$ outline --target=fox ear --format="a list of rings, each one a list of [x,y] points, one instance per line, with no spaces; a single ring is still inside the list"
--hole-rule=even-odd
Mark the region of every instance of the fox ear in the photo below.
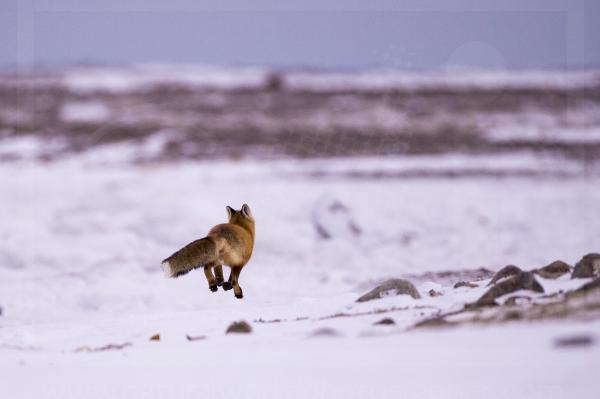
[[[244,216],[248,218],[252,218],[252,213],[249,206],[247,204],[243,204],[241,211]]]
[[[235,210],[231,207],[230,206],[226,206],[226,210],[229,218],[230,218],[235,214]]]

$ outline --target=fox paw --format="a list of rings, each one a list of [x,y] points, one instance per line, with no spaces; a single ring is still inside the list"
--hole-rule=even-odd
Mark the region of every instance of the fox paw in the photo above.
[[[224,283],[225,282],[221,279],[217,279],[216,281],[216,285],[218,286],[222,286]]]
[[[232,289],[232,284],[229,282],[223,282],[222,284],[222,288],[226,291]]]
[[[235,297],[239,299],[242,299],[243,298],[243,294],[241,291],[238,295],[238,293],[235,293]]]
[[[214,285],[209,285],[209,287],[210,291],[215,292],[219,289],[218,288],[216,284]]]

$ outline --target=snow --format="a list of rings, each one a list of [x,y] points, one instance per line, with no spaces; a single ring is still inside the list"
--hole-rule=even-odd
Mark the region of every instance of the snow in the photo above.
[[[459,69],[451,69],[435,71],[413,71],[389,69],[364,71],[359,73],[353,71],[345,73],[336,72],[326,73],[304,73],[298,72],[289,74],[286,80],[292,88],[300,89],[325,90],[379,89],[400,88],[413,90],[444,87],[456,89],[464,88],[495,89],[520,88],[579,88],[598,83],[599,75],[594,71],[552,70],[519,70],[501,69],[497,70]]]
[[[250,204],[257,219],[257,250],[242,278],[247,303],[267,292],[262,304],[310,293],[315,298],[351,292],[356,295],[370,282],[404,273],[483,267],[497,269],[511,262],[525,268],[538,267],[560,258],[572,264],[584,254],[597,250],[600,225],[592,222],[599,211],[600,193],[597,177],[580,174],[566,180],[514,178],[404,179],[351,178],[333,175],[325,179],[313,178],[307,171],[330,168],[340,171],[344,164],[350,169],[375,168],[376,159],[355,160],[206,162],[127,165],[98,162],[97,154],[84,154],[48,164],[29,162],[1,164],[0,173],[0,237],[1,306],[5,307],[2,323],[16,323],[76,319],[88,314],[123,315],[136,312],[204,309],[205,289],[201,273],[174,281],[163,281],[160,261],[184,244],[205,234],[212,225],[225,221],[225,205]],[[323,205],[337,200],[348,210],[339,221],[334,214],[320,216],[333,236],[327,241],[321,238],[314,224],[315,212],[323,212]],[[172,292],[174,286],[191,291],[169,304],[160,299]],[[409,162],[382,158],[381,167]],[[348,220],[355,224],[360,234],[347,230]]]
[[[352,158],[344,158],[304,161],[297,161],[293,163],[281,163],[281,168],[290,173],[301,174],[315,174],[341,176],[350,174],[359,175],[373,175],[379,173],[385,175],[392,175],[404,172],[417,171],[439,172],[448,171],[460,171],[464,172],[482,170],[490,172],[514,172],[523,171],[556,173],[561,172],[582,176],[583,166],[579,161],[533,154],[525,151],[521,152],[514,151],[513,153],[489,155],[448,154],[441,156],[426,155],[407,157],[362,157],[359,162]]]
[[[21,367],[3,367],[4,387],[7,391],[20,393],[16,397],[39,396],[42,392],[44,397],[125,397],[130,396],[157,397],[246,397],[250,398],[305,397],[398,397],[447,397],[451,398],[480,397],[519,397],[523,395],[533,398],[564,397],[592,397],[589,383],[600,365],[599,347],[589,350],[558,350],[553,348],[553,339],[562,335],[588,331],[599,324],[589,326],[552,324],[524,329],[514,326],[486,329],[391,334],[384,337],[300,339],[300,345],[281,340],[271,341],[260,336],[269,335],[266,330],[249,337],[224,337],[198,342],[148,342],[123,353],[79,354],[63,354],[49,358],[43,354],[32,354]],[[29,383],[32,372],[36,377],[35,384]]]
[[[594,127],[588,127],[560,129],[543,129],[538,126],[505,126],[492,129],[486,134],[491,138],[498,141],[517,140],[527,139],[532,140],[536,140],[539,142],[579,143],[583,144],[588,143],[596,143],[600,142],[600,128]]]
[[[600,143],[600,128],[598,127],[600,111],[600,107],[593,105],[574,107],[552,113],[531,109],[526,110],[515,118],[515,114],[498,113],[492,116],[478,117],[478,125],[488,138],[498,142],[517,140],[530,140],[539,142],[572,143]]]
[[[372,326],[382,315],[322,320],[313,319],[275,323],[252,323],[253,333],[247,336],[224,335],[228,321],[252,317],[270,308],[236,301],[231,298],[224,307],[211,306],[202,311],[188,312],[177,311],[151,315],[100,319],[84,322],[32,324],[1,330],[3,341],[21,342],[21,350],[1,348],[0,369],[4,378],[3,391],[16,393],[15,397],[125,397],[141,395],[148,398],[197,396],[262,398],[343,396],[353,398],[366,397],[428,397],[475,398],[483,396],[497,398],[526,396],[534,398],[563,397],[592,397],[593,380],[600,364],[600,349],[597,345],[585,348],[556,348],[556,339],[581,335],[596,337],[600,322],[547,322],[528,325],[513,323],[497,326],[460,327],[455,329],[406,331],[403,324],[418,317],[413,310],[386,313],[400,324],[395,326]],[[320,302],[303,300],[273,305],[272,314],[300,314],[308,308],[323,309],[328,301],[347,302],[352,298],[335,297]],[[397,304],[415,305],[416,301],[403,296],[353,306],[352,313],[360,309]],[[127,349],[92,353],[76,350],[83,346],[97,347],[108,343],[134,342]],[[313,331],[331,328],[341,333],[333,336],[314,336]],[[475,292],[464,289],[453,300],[474,297]],[[451,304],[447,296],[422,300],[430,305],[441,300]],[[205,340],[187,341],[186,335],[205,335]],[[149,341],[149,337],[159,331],[160,342]],[[35,384],[28,383],[32,375],[36,377]]]
[[[416,281],[422,300],[400,295],[363,303],[354,301],[382,279],[426,272],[483,267],[497,269],[511,262],[527,270],[560,259],[573,264],[585,253],[599,251],[600,177],[582,172],[577,162],[556,158],[544,160],[526,153],[472,157],[453,155],[435,157],[136,163],[136,150],[153,155],[162,148],[166,131],[140,143],[115,144],[41,164],[32,157],[0,164],[0,367],[2,391],[13,397],[261,397],[491,397],[591,397],[600,363],[600,346],[557,348],[555,340],[583,333],[599,339],[600,321],[511,322],[499,325],[467,325],[453,329],[411,330],[415,323],[436,313],[456,310],[481,296],[488,281],[478,282],[479,288],[452,288],[454,282]],[[255,254],[239,278],[245,297],[238,301],[231,291],[210,293],[201,270],[177,279],[165,279],[159,262],[187,242],[201,237],[215,224],[226,221],[225,204],[238,208],[246,201],[258,221]],[[377,178],[377,173],[353,179],[351,172],[399,171],[412,169],[451,170],[472,167],[511,171],[527,167],[538,171],[569,170],[569,179],[516,177],[509,174],[506,178]],[[576,288],[589,280],[571,280],[566,276],[555,281],[538,278],[549,293]],[[254,331],[248,336],[225,335],[226,327],[235,320],[248,320]],[[329,239],[322,238],[314,226],[315,214],[331,234]],[[36,145],[26,141],[14,145],[26,154],[36,150]],[[92,351],[110,344],[130,344],[121,350]],[[393,326],[372,325],[385,316],[396,320]],[[337,200],[344,212],[327,214]],[[187,341],[186,335],[207,337],[197,341]],[[314,171],[326,171],[326,178],[315,177]],[[444,294],[430,298],[430,288]],[[148,340],[159,332],[161,341]],[[350,220],[360,232],[347,226]]]
[[[258,87],[262,85],[267,73],[266,69],[254,67],[233,67],[194,65],[181,65],[143,64],[134,66],[120,67],[86,67],[70,68],[63,76],[63,81],[67,87],[73,90],[84,92],[98,90],[105,90],[113,92],[119,92],[139,89],[149,85],[160,84],[180,84],[221,88],[252,87]]]
[[[63,105],[60,112],[60,116],[63,121],[70,122],[100,122],[110,118],[110,112],[107,106],[101,102],[70,102]]]
[[[564,70],[458,69],[420,71],[397,69],[374,69],[343,72],[290,70],[278,71],[284,78],[285,85],[291,89],[326,90],[346,90],[421,89],[445,87],[457,89],[464,88],[502,89],[507,88],[539,88],[576,89],[600,83],[600,73],[596,70]],[[156,64],[139,64],[134,66],[118,67],[84,67],[70,68],[62,74],[62,80],[69,89],[84,92],[99,90],[118,92],[139,89],[149,85],[164,84],[176,84],[225,89],[245,87],[262,87],[272,71],[267,68],[244,66],[220,66],[185,64],[174,65]]]
[[[4,157],[7,156],[11,156],[20,157],[28,159],[35,158],[42,150],[44,143],[40,140],[33,136],[14,136],[0,141],[0,156]]]

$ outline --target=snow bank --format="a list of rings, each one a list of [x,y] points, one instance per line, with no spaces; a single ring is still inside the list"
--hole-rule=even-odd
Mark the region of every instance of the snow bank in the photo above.
[[[388,69],[374,69],[370,70],[341,72],[317,71],[283,71],[277,72],[283,77],[285,86],[293,89],[324,90],[363,90],[449,88],[455,89],[466,88],[500,89],[507,88],[554,88],[558,89],[577,88],[599,84],[600,74],[597,70],[498,70],[454,69],[435,71],[419,71]],[[274,71],[267,68],[253,67],[236,67],[197,65],[142,64],[124,67],[89,67],[69,68],[63,75],[62,79],[68,88],[79,91],[107,90],[117,92],[137,89],[148,85],[167,84],[178,84],[219,88],[262,87]]]

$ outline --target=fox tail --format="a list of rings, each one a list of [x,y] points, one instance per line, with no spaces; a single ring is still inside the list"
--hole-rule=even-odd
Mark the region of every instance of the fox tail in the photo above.
[[[192,242],[162,261],[162,267],[166,277],[170,278],[178,277],[185,274],[194,269],[213,262],[218,258],[216,242],[210,237],[206,237]]]

